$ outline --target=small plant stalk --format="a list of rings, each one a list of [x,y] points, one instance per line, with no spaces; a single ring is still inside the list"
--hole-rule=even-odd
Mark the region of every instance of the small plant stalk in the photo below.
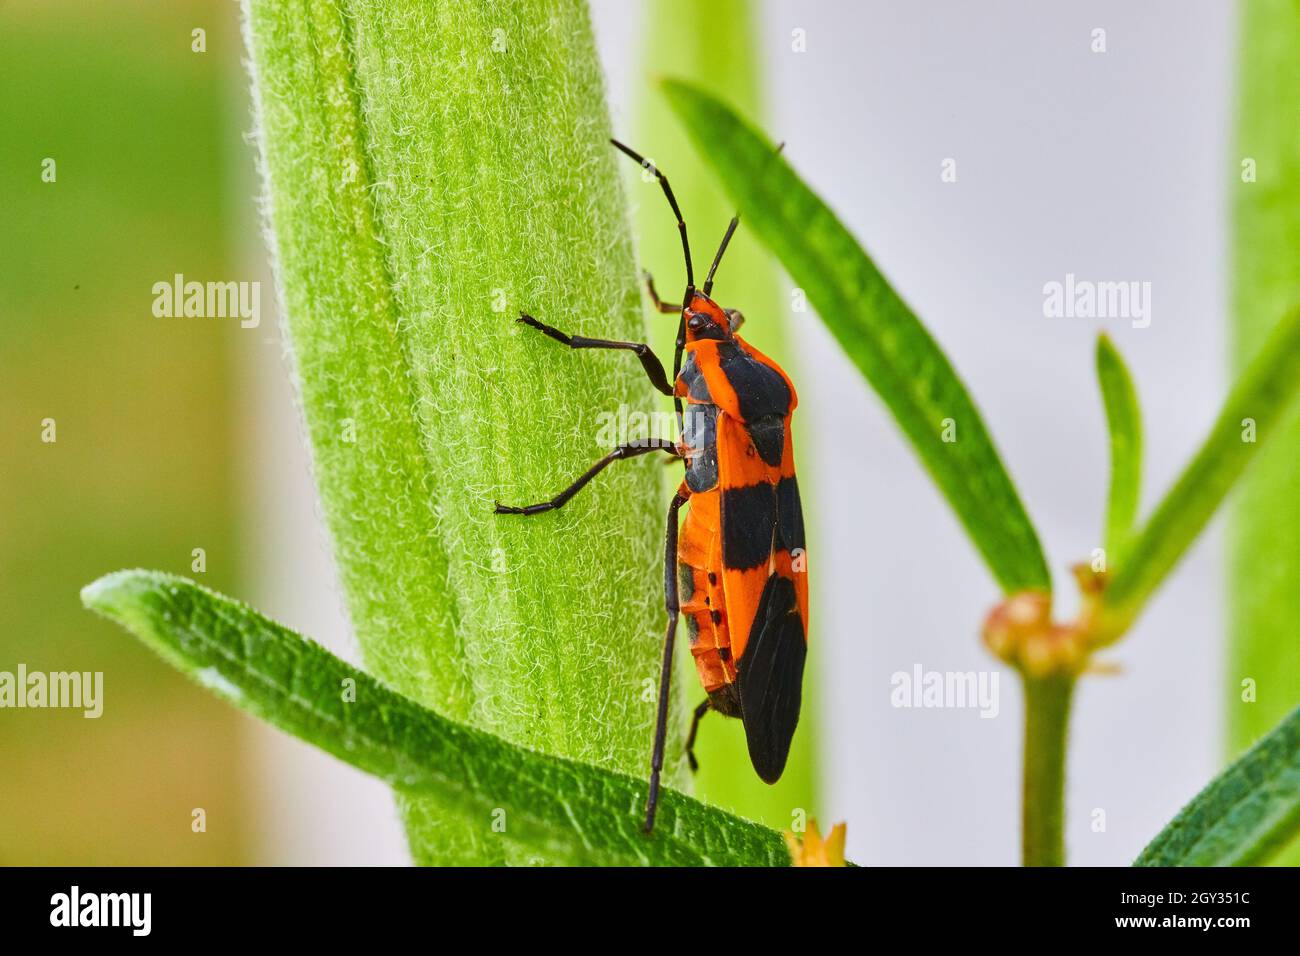
[[[982,638],[992,652],[1020,672],[1024,688],[1025,710],[1022,805],[1022,860],[1025,866],[1063,866],[1065,862],[1064,833],[1064,803],[1069,719],[1075,682],[1088,666],[1092,613],[1103,579],[1082,567],[1074,568],[1085,598],[1084,611],[1077,622],[1057,623],[1051,619],[1052,599],[1046,592],[1019,592],[996,607],[985,621]]]
[[[1063,866],[1065,862],[1064,827],[1064,806],[1068,729],[1072,697],[1076,679],[1073,675],[1055,675],[1042,678],[1025,675],[1023,681],[1025,700],[1024,762],[1022,805],[1022,861],[1025,866]]]

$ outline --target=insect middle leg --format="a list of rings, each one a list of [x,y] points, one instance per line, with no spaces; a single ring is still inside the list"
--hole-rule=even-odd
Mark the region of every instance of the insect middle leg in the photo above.
[[[665,604],[667,620],[657,705],[656,727],[651,762],[651,769],[643,830],[648,834],[653,831],[659,796],[661,771],[663,767],[669,708],[669,699],[675,637],[679,615],[678,568],[677,563],[678,517],[681,507],[689,499],[690,491],[683,482],[675,495],[668,511],[665,539]]]
[[[641,343],[588,338],[580,336],[571,336],[541,322],[528,314],[521,312],[518,321],[573,349],[603,349],[632,351],[637,355],[647,376],[656,389],[666,395],[673,395],[673,389],[667,378],[663,365],[648,345]]]
[[[572,498],[606,467],[616,461],[640,456],[658,451],[662,451],[679,458],[680,454],[674,442],[663,439],[644,439],[636,442],[618,446],[598,461],[574,482],[549,501],[520,507],[503,505],[498,502],[494,502],[494,511],[498,514],[532,515],[559,509]]]

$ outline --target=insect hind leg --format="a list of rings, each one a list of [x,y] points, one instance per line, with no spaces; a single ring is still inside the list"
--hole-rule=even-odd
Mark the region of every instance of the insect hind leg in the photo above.
[[[649,835],[653,830],[659,799],[661,770],[663,766],[668,718],[668,709],[676,631],[680,614],[677,569],[678,516],[681,508],[689,498],[689,491],[683,483],[676,493],[668,511],[665,538],[665,606],[668,618],[666,628],[657,705],[656,724],[643,832]]]
[[[698,771],[698,762],[695,756],[694,749],[698,730],[701,719],[711,708],[711,702],[707,698],[694,710],[691,726],[685,744],[685,752],[690,770],[693,774]]]

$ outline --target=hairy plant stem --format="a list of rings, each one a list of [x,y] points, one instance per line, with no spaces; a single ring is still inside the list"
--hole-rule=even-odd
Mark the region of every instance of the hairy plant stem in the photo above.
[[[569,355],[513,319],[524,309],[572,333],[639,342],[645,333],[629,225],[585,0],[245,0],[269,230],[304,421],[343,593],[367,670],[389,687],[447,718],[527,748],[630,774],[644,774],[656,710],[641,689],[657,672],[663,629],[660,472],[648,460],[611,469],[559,514],[524,520],[494,517],[493,500],[527,503],[552,496],[614,445],[601,425],[650,393],[643,372],[624,355]],[[468,826],[431,796],[399,794],[415,862],[460,865],[524,862],[484,815]],[[684,696],[673,697],[669,786],[683,785]]]
[[[1024,675],[1025,712],[1022,824],[1022,861],[1025,866],[1063,866],[1065,862],[1064,829],[1064,807],[1068,729],[1072,697],[1076,679],[1075,675],[1054,675],[1040,678]]]

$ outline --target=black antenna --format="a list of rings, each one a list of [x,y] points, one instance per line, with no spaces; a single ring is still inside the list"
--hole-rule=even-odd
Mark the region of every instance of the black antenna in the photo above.
[[[738,225],[739,219],[739,213],[731,219],[731,220],[710,268],[702,289],[703,295],[710,295],[714,280],[714,276],[725,251]],[[773,155],[779,155],[784,148],[786,142],[782,141],[776,148]]]
[[[712,263],[702,289],[704,296],[710,295],[714,280],[715,273],[726,249],[738,225],[740,215],[735,215],[731,220]]]
[[[679,207],[668,180],[654,165],[632,149],[615,139],[611,139],[611,143],[618,149],[656,177],[675,215],[681,237],[687,277],[687,295],[685,301],[689,302],[691,295],[695,290],[692,262],[687,234],[687,229]]]

